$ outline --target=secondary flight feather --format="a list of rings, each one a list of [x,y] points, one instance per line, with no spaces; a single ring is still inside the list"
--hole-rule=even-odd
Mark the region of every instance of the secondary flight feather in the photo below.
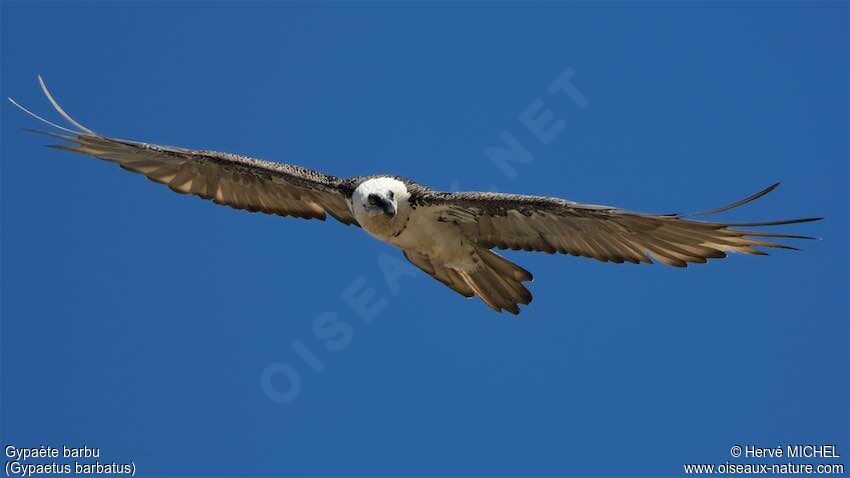
[[[104,136],[80,124],[61,108],[39,76],[40,87],[58,114],[68,123],[67,127],[46,120],[9,98],[14,105],[56,131],[32,131],[64,141],[52,147],[104,159],[162,184],[179,193],[190,194],[237,209],[293,217],[324,220],[329,215],[344,224],[359,226],[372,236],[401,249],[410,262],[464,297],[478,297],[494,310],[519,314],[519,306],[531,303],[532,295],[523,283],[533,280],[530,272],[491,250],[508,249],[568,254],[617,263],[653,263],[653,259],[676,268],[727,256],[728,252],[765,255],[761,248],[795,249],[776,240],[783,239],[813,239],[813,237],[760,231],[752,228],[810,222],[821,218],[808,218],[747,223],[704,222],[689,218],[727,211],[755,200],[777,188],[777,183],[752,196],[720,208],[689,215],[657,215],[632,212],[612,207],[582,204],[554,197],[478,192],[441,192],[399,176],[383,175],[341,178],[293,165],[266,161],[229,153],[156,145]]]

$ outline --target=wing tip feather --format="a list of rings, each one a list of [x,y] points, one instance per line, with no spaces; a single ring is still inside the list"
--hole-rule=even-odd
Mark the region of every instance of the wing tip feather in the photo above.
[[[47,87],[41,75],[39,73],[37,77],[39,84],[43,92],[55,110],[67,121],[72,125],[78,128],[83,132],[92,135],[99,136],[94,131],[86,127],[71,117],[59,104]]]
[[[744,205],[754,201],[764,196],[779,187],[781,183],[777,181],[764,189],[743,199],[721,207],[705,211],[694,213],[686,214],[678,217],[690,217],[711,215],[730,210]]]

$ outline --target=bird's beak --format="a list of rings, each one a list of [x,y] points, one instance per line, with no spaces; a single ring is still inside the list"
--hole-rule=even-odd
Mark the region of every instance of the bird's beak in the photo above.
[[[385,215],[389,217],[393,217],[395,216],[397,211],[396,204],[392,201],[386,201],[382,204],[382,208]]]

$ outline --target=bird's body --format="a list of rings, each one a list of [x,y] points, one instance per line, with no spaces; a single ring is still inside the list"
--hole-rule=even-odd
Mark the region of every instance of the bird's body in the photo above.
[[[21,110],[70,135],[42,132],[70,143],[56,147],[108,160],[183,194],[191,194],[234,208],[280,215],[324,220],[328,214],[347,225],[358,225],[373,237],[401,249],[409,261],[464,297],[478,296],[494,310],[518,313],[520,304],[529,304],[533,296],[522,283],[533,280],[531,273],[490,250],[495,248],[561,253],[594,258],[606,262],[652,263],[651,257],[671,266],[683,267],[690,263],[705,263],[708,259],[725,257],[727,252],[765,255],[758,247],[791,248],[764,238],[811,239],[805,236],[736,230],[737,226],[755,227],[806,222],[819,218],[740,224],[701,222],[679,215],[640,214],[606,206],[582,204],[552,197],[476,192],[453,193],[436,191],[411,180],[389,175],[339,178],[298,166],[264,161],[227,153],[155,145],[106,137],[79,124],[62,110],[39,78],[43,91],[60,115],[64,117],[76,130],[50,123],[14,102]],[[692,216],[718,213],[751,202],[774,189],[776,185],[728,206]]]
[[[458,227],[459,217],[453,217],[451,209],[441,205],[427,205],[422,200],[435,192],[408,179],[388,176],[377,176],[359,181],[348,203],[359,225],[375,238],[401,249],[411,262],[459,293],[467,297],[477,295],[495,310],[507,310],[518,314],[518,304],[528,304],[533,296],[522,284],[523,281],[529,281],[533,278],[527,271],[481,246]],[[362,205],[368,205],[371,194],[379,207],[370,209]],[[387,214],[382,206],[386,203],[391,203],[392,214]]]

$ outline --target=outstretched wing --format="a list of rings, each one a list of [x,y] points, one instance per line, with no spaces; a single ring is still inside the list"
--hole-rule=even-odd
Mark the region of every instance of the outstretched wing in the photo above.
[[[650,256],[670,266],[686,267],[688,263],[705,263],[708,259],[725,257],[727,251],[763,255],[759,247],[795,249],[765,238],[813,239],[805,236],[732,229],[736,227],[754,227],[808,222],[821,218],[810,218],[781,221],[738,224],[695,221],[681,215],[655,215],[635,213],[605,206],[587,205],[556,198],[495,193],[471,192],[452,193],[425,190],[420,192],[411,199],[417,207],[424,207],[439,221],[454,223],[471,239],[484,247],[493,248],[565,253],[619,263],[652,263]],[[745,204],[773,190],[778,183],[752,196],[722,208],[694,215],[717,213]]]
[[[329,214],[345,224],[357,224],[347,205],[346,198],[351,195],[349,181],[298,166],[260,160],[233,154],[150,144],[107,137],[94,132],[74,120],[60,107],[39,77],[42,90],[56,110],[76,130],[63,127],[42,118],[10,99],[12,103],[36,118],[71,135],[59,134],[54,132],[34,131],[68,142],[52,147],[84,154],[116,163],[127,170],[141,174],[152,180],[166,185],[174,191],[183,194],[193,194],[216,203],[247,211],[322,220]]]

